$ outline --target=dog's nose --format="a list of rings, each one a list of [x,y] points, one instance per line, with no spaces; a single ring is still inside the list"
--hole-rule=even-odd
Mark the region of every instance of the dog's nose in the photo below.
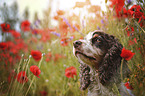
[[[73,44],[75,48],[76,48],[82,44],[82,42],[78,40],[76,42],[75,40]]]

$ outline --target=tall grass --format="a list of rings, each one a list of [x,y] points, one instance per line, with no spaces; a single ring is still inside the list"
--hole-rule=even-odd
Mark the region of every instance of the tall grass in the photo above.
[[[127,63],[128,66],[131,71],[131,73],[129,77],[123,79],[123,82],[129,81],[130,83],[133,87],[133,93],[137,96],[143,96],[145,95],[144,91],[145,85],[145,66],[144,68],[145,63],[145,59],[144,55],[145,51],[145,47],[144,43],[145,39],[145,28],[140,27],[140,26],[136,20],[132,19],[128,19],[128,23],[124,18],[118,19],[114,17],[114,13],[110,11],[108,11],[102,14],[104,15],[102,16],[94,18],[92,22],[92,17],[83,17],[86,22],[86,26],[84,27],[81,26],[82,22],[79,19],[79,15],[77,20],[77,23],[81,25],[80,26],[79,33],[77,29],[73,33],[69,27],[67,27],[68,33],[65,37],[60,37],[50,33],[50,35],[51,39],[46,41],[46,42],[41,41],[41,35],[39,34],[32,34],[32,30],[28,33],[23,33],[22,32],[24,41],[27,43],[28,47],[28,51],[26,52],[19,52],[23,54],[22,55],[20,61],[16,63],[15,64],[10,70],[14,69],[14,73],[9,84],[7,81],[8,73],[6,72],[5,67],[1,67],[0,70],[2,78],[3,76],[2,81],[0,78],[0,88],[1,90],[0,95],[7,96],[86,96],[87,94],[87,90],[85,91],[80,90],[79,73],[79,64],[77,60],[73,54],[73,41],[80,39],[80,38],[85,36],[88,32],[92,31],[97,30],[99,25],[101,30],[105,31],[107,33],[115,36],[123,45],[126,49],[130,50],[135,53],[134,57]],[[21,84],[18,82],[15,74],[17,74],[21,71],[26,71],[26,73],[28,77],[28,82]],[[129,40],[133,40],[132,36],[127,36],[126,28],[130,26],[134,26],[134,38],[137,38],[137,43],[132,44],[134,45],[129,45]],[[65,69],[69,67],[74,66],[77,70],[77,75],[72,78],[67,78],[65,75]],[[38,62],[34,60],[30,54],[31,49],[32,50],[40,50],[42,53],[42,57],[40,61]],[[32,73],[30,70],[30,65],[37,65],[40,69],[41,71],[40,78],[38,78],[34,75]],[[72,35],[75,36],[73,39],[68,41],[68,45],[66,46],[62,46],[61,43],[61,39],[64,38],[70,38]],[[59,29],[59,24],[56,27],[57,34],[58,33],[62,35],[62,30]],[[45,61],[47,57],[45,56],[49,53],[53,54],[49,57],[50,61]],[[37,42],[36,42],[32,40],[30,42],[31,37],[32,37],[36,38]],[[102,19],[104,22],[103,24],[101,21]],[[60,23],[59,19],[58,23]],[[140,50],[137,49],[140,48]],[[115,84],[114,87],[116,87]]]

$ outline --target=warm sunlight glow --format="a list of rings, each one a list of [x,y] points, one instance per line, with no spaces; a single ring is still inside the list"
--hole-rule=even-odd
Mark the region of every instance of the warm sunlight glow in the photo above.
[[[17,0],[19,7],[20,14],[22,15],[22,12],[26,9],[24,8],[29,8],[30,14],[30,18],[32,21],[33,16],[36,11],[39,13],[39,17],[42,18],[43,18],[43,10],[47,9],[49,4],[50,0]],[[56,11],[56,10],[60,9],[62,10],[69,11],[75,6],[76,2],[85,2],[85,0],[52,0],[52,15],[54,15]],[[90,0],[91,4],[93,5],[97,5],[101,6],[101,10],[106,11],[105,2],[105,0]],[[79,14],[78,10],[72,10],[77,14]],[[85,11],[84,15],[86,13]]]

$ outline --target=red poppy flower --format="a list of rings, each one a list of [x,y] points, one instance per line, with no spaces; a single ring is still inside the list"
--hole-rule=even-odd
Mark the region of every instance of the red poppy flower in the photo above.
[[[64,58],[66,57],[60,54],[55,54],[54,61],[58,61],[60,58]]]
[[[35,35],[39,33],[39,29],[32,29],[32,34],[36,34]]]
[[[62,21],[61,23],[60,21],[59,27],[60,31],[61,31],[63,36],[66,36],[68,31],[68,24],[67,26],[66,22]]]
[[[40,93],[41,95],[39,96],[47,96],[47,92],[45,91],[40,91]]]
[[[24,31],[30,31],[30,22],[27,20],[26,20],[22,22],[21,25],[21,30]]]
[[[17,76],[17,81],[20,83],[24,83],[28,82],[28,79],[25,71],[23,71],[19,72],[19,74]]]
[[[134,88],[128,83],[130,82],[126,82],[124,85],[126,88],[132,90]]]
[[[1,42],[0,45],[0,49],[5,50],[8,48],[8,44],[5,42]]]
[[[134,37],[134,42],[137,43],[136,37],[135,39]]]
[[[19,47],[21,46],[19,46],[13,42],[9,42],[11,41],[7,42],[8,43],[9,51],[14,54],[17,54],[19,51]]]
[[[4,24],[1,24],[2,31],[5,32],[9,32],[10,30],[10,24],[2,23]]]
[[[131,40],[129,40],[128,43],[128,45],[134,45],[134,42]]]
[[[139,18],[143,15],[144,15],[144,13],[140,11],[143,9],[139,6],[141,5],[133,5],[129,10],[130,13],[132,17]]]
[[[30,71],[36,76],[39,78],[41,78],[39,76],[41,72],[41,70],[39,69],[40,68],[35,65],[34,65],[30,67]]]
[[[57,13],[59,15],[64,15],[65,12],[62,10],[58,10]]]
[[[20,33],[14,30],[10,30],[11,33],[14,38],[18,38],[22,35]]]
[[[70,67],[65,69],[65,76],[69,78],[74,78],[74,75],[77,75],[76,70],[76,68],[72,66]]]
[[[123,7],[124,8],[120,11],[116,12],[118,18],[119,17],[125,17],[123,18],[131,17],[131,15],[129,11],[125,8]]]
[[[31,53],[32,57],[37,61],[41,61],[40,60],[42,56],[41,54],[43,54],[39,51],[36,51],[32,50]]]
[[[141,27],[145,27],[145,16],[142,15],[139,19],[138,23],[139,23]]]
[[[123,17],[125,17],[125,18],[129,16],[129,14],[128,9],[127,11],[124,7],[123,10]]]
[[[62,39],[61,40],[61,45],[63,46],[67,46],[68,44],[68,38],[64,38]]]
[[[133,35],[134,29],[134,28],[130,26],[131,27],[127,27],[126,29],[127,33],[127,36],[129,36]]]
[[[55,20],[59,20],[59,16],[54,16],[53,19]]]
[[[110,6],[113,7],[115,6],[115,9],[119,9],[120,12],[122,8],[124,5],[124,1],[126,0],[110,0],[111,4]]]
[[[44,42],[48,42],[46,41],[50,40],[50,34],[48,33],[43,33],[41,36],[41,40]]]
[[[129,45],[135,45],[133,44],[137,43],[137,41],[135,37],[132,42],[132,40],[129,40]]]
[[[48,53],[44,56],[46,57],[45,61],[48,62],[51,60],[52,56],[51,52]]]
[[[124,4],[124,0],[110,0],[111,4],[111,5],[109,6],[113,8],[115,5],[115,10],[118,17],[120,16],[120,13],[123,8]]]
[[[129,60],[133,57],[135,53],[134,53],[129,50],[125,50],[127,49],[123,48],[121,53],[120,56],[126,60]]]

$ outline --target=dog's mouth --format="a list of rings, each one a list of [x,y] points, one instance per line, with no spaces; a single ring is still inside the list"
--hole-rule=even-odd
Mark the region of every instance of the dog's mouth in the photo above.
[[[88,56],[85,54],[81,52],[77,51],[75,53],[76,57],[78,53],[79,54],[80,54],[87,58],[91,59],[92,60],[96,60],[96,58],[94,57]]]

